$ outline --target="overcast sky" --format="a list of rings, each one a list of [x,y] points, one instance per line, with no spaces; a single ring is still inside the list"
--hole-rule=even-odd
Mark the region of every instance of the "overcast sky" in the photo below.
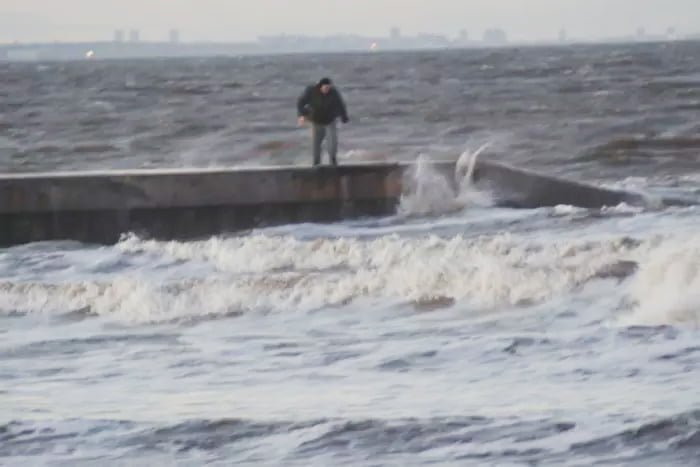
[[[503,27],[514,39],[539,39],[556,37],[560,28],[566,28],[570,36],[582,38],[606,37],[632,34],[639,27],[644,27],[650,32],[662,32],[673,25],[681,33],[700,33],[700,0],[0,0],[0,42],[68,40],[93,40],[112,39],[114,29],[139,29],[143,40],[165,39],[170,28],[180,29],[183,40],[249,40],[259,35],[285,32],[321,35],[340,32],[385,35],[390,27],[399,26],[405,34],[426,32],[456,35],[460,29],[466,29],[472,37],[480,37],[484,29],[496,26]]]

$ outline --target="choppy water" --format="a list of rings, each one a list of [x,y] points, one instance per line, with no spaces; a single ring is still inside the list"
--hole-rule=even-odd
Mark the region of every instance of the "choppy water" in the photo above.
[[[127,235],[115,246],[96,246],[67,242],[35,244],[0,250],[0,465],[498,465],[585,466],[589,465],[698,466],[700,457],[700,215],[698,208],[638,209],[622,205],[591,211],[566,207],[516,211],[490,207],[488,193],[448,193],[439,177],[422,167],[417,173],[419,192],[405,199],[397,216],[329,225],[293,225],[188,243],[158,242]],[[11,171],[161,165],[171,166],[296,161],[307,163],[306,134],[293,128],[297,88],[327,69],[341,82],[355,119],[343,133],[344,159],[452,157],[490,141],[482,156],[607,184],[697,194],[700,45],[667,45],[379,55],[26,65],[0,64],[0,164]]]

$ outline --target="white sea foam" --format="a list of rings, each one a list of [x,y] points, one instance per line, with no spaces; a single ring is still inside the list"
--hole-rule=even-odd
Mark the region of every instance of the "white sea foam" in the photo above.
[[[650,325],[678,324],[682,323],[700,326],[700,235],[661,243],[658,247],[652,249],[640,263],[640,267],[629,286],[629,300],[634,301],[634,312],[621,320],[625,324]]]
[[[583,213],[586,212],[586,209],[570,205],[557,205],[552,208],[552,214],[556,216],[565,216]]]
[[[600,210],[606,214],[636,214],[644,212],[644,208],[637,206],[632,206],[624,202],[612,207],[604,207]]]
[[[35,281],[27,283],[5,282],[0,285],[0,310],[7,312],[60,312],[84,310],[126,321],[148,322],[252,311],[306,311],[350,304],[360,299],[377,299],[385,302],[456,303],[470,308],[489,309],[538,303],[574,291],[597,276],[600,270],[617,261],[633,260],[645,254],[646,248],[620,239],[593,242],[565,240],[536,241],[504,234],[470,239],[460,236],[445,239],[437,237],[407,238],[391,235],[365,241],[357,239],[323,239],[303,241],[289,237],[252,236],[187,243],[146,241],[132,236],[124,240],[116,247],[125,253],[165,256],[187,262],[206,263],[215,266],[219,273],[200,279],[158,281],[129,272],[115,279],[54,284]]]

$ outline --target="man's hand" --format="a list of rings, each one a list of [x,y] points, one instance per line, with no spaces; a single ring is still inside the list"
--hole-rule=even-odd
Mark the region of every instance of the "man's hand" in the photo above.
[[[305,117],[303,116],[299,116],[298,119],[298,126],[301,127],[305,125],[306,121]]]
[[[348,117],[344,117],[343,119],[342,117],[342,122],[343,124],[347,124],[349,122],[349,118]]]

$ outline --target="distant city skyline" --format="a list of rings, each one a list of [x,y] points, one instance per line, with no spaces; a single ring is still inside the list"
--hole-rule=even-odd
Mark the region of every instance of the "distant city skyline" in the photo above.
[[[59,3],[42,0],[0,0],[0,43],[111,40],[117,30],[139,31],[139,39],[147,41],[167,41],[173,39],[172,31],[178,30],[177,41],[251,41],[260,36],[284,33],[321,36],[340,33],[387,37],[391,27],[398,27],[403,34],[431,33],[457,37],[464,31],[472,38],[481,38],[486,30],[497,28],[504,29],[514,41],[550,40],[558,38],[564,29],[569,38],[592,39],[634,35],[639,30],[660,36],[673,27],[681,36],[700,32],[700,2],[696,0],[530,0],[355,0],[296,0],[292,2],[281,0],[258,0],[254,2],[239,0],[125,0],[100,2],[93,0],[63,0]]]

